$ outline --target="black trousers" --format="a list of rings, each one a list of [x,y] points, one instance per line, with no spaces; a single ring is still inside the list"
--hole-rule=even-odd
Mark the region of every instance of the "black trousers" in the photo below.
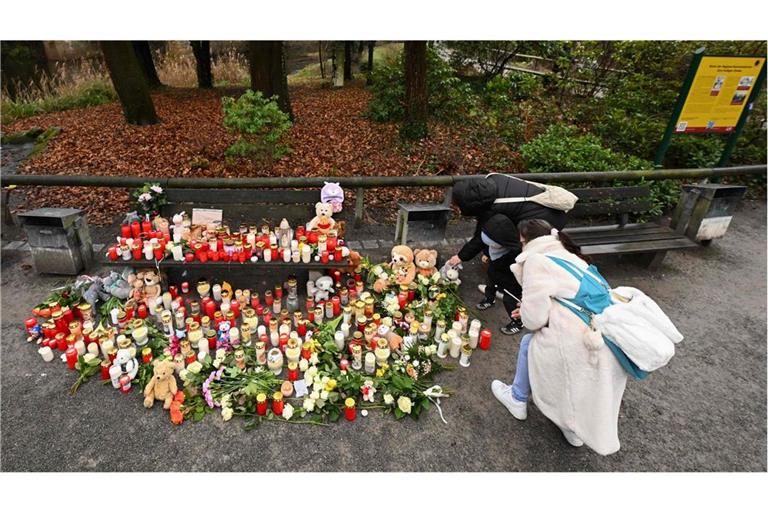
[[[499,291],[504,295],[503,300],[503,304],[506,311],[510,313],[517,308],[517,299],[521,299],[522,293],[522,288],[510,269],[510,265],[514,264],[516,256],[520,253],[514,252],[510,252],[498,259],[489,262],[487,270],[485,297],[490,303],[496,300],[496,292]],[[513,298],[510,293],[518,298]]]

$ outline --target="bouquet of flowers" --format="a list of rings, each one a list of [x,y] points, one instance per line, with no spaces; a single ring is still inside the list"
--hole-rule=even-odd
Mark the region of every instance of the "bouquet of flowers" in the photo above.
[[[138,211],[145,215],[157,216],[161,206],[167,204],[166,194],[159,183],[147,182],[140,187],[136,189],[132,192],[132,196],[136,202]]]

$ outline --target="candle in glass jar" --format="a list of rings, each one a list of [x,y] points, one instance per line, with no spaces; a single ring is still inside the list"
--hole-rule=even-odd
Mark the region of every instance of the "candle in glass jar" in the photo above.
[[[263,393],[258,393],[256,399],[256,414],[260,416],[266,415],[267,409],[267,396]]]
[[[310,263],[311,259],[311,247],[308,245],[304,245],[301,250],[301,261],[304,263]]]
[[[442,359],[446,358],[448,354],[449,344],[449,337],[447,333],[442,333],[439,339],[440,339],[437,350],[437,356]]]
[[[67,364],[69,369],[74,370],[77,362],[78,356],[78,352],[73,345],[66,349],[65,355]]]
[[[373,374],[375,370],[376,364],[376,358],[373,352],[367,352],[365,355],[365,372],[369,374]]]
[[[458,358],[460,354],[461,345],[462,345],[460,336],[454,333],[450,336],[449,345],[449,353],[452,358]]]
[[[344,335],[343,331],[339,330],[341,331],[336,331],[334,334],[334,341],[337,348],[337,349],[342,350],[344,349],[346,336]]]
[[[488,329],[483,329],[480,333],[480,337],[478,345],[479,345],[480,349],[485,350],[489,350],[491,343],[491,331]]]
[[[356,413],[355,402],[354,398],[348,397],[345,401],[344,406],[345,404],[345,418],[349,421],[354,421],[356,417]]]
[[[362,367],[362,347],[359,345],[352,345],[351,349],[353,358],[352,364],[352,368],[359,371]]]
[[[282,393],[278,391],[273,394],[272,401],[272,410],[275,415],[281,416],[283,411],[283,397]]]
[[[288,380],[292,382],[297,381],[299,377],[299,373],[298,364],[292,361],[287,364],[287,374]]]

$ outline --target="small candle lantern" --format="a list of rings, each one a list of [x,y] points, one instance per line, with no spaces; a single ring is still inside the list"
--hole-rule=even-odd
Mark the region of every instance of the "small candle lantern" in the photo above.
[[[447,357],[449,348],[449,338],[447,333],[442,333],[439,339],[440,340],[438,345],[437,352],[437,356],[442,359],[444,359]]]
[[[267,360],[266,353],[266,346],[265,342],[260,340],[256,342],[254,346],[256,354],[257,364],[262,365],[266,364]]]
[[[287,372],[288,380],[292,382],[298,380],[299,374],[298,363],[294,362],[295,361],[290,361],[287,366]]]
[[[372,317],[374,313],[374,301],[373,297],[367,297],[364,301],[364,313],[366,317]]]
[[[369,374],[373,374],[375,370],[376,366],[376,358],[373,352],[367,352],[365,355],[365,372]]]
[[[70,346],[65,350],[66,361],[69,369],[74,370],[77,362],[78,357],[78,353],[74,346]]]
[[[267,395],[264,393],[259,393],[256,397],[256,414],[260,416],[266,415],[267,409]]]
[[[336,331],[334,334],[334,341],[336,346],[338,350],[343,350],[345,345],[345,336],[343,332],[341,331]]]
[[[279,348],[273,348],[268,351],[267,357],[267,366],[275,375],[279,375],[282,371],[283,363],[283,355]]]
[[[349,421],[354,421],[356,417],[356,413],[355,402],[354,398],[349,397],[344,401],[345,409],[345,418]]]
[[[298,342],[295,338],[292,338],[287,341],[287,344],[285,350],[285,354],[287,359],[289,363],[298,363],[299,359],[300,359],[301,349]]]
[[[142,362],[145,364],[149,364],[152,360],[152,351],[150,347],[144,347],[141,352],[142,358]]]
[[[107,358],[100,363],[100,372],[102,380],[110,380],[109,369],[111,365],[110,361]]]
[[[473,351],[471,347],[467,342],[461,348],[461,354],[460,358],[459,363],[462,367],[466,367],[470,366],[470,359]]]
[[[353,345],[351,346],[353,360],[352,361],[352,368],[359,371],[362,367],[362,347],[359,345]]]
[[[376,360],[376,364],[381,367],[385,364],[389,357],[391,352],[387,340],[383,338],[378,338],[376,346],[374,352]]]
[[[282,393],[278,391],[273,394],[272,401],[272,410],[275,415],[280,416],[282,415],[284,403],[283,402],[283,397]]]
[[[462,346],[462,341],[459,335],[453,332],[449,337],[450,338],[449,343],[449,353],[452,358],[458,358],[460,354],[461,344]]]
[[[480,333],[480,338],[478,344],[481,350],[489,350],[491,343],[491,331],[488,329],[483,329]]]

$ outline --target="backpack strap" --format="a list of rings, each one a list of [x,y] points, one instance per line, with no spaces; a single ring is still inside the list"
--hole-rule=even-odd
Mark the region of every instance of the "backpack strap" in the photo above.
[[[587,269],[582,269],[573,263],[567,260],[553,256],[547,254],[547,257],[568,271],[578,279],[580,280],[587,276],[588,276],[603,286],[607,290],[611,290],[608,284],[602,276],[599,277]]]

